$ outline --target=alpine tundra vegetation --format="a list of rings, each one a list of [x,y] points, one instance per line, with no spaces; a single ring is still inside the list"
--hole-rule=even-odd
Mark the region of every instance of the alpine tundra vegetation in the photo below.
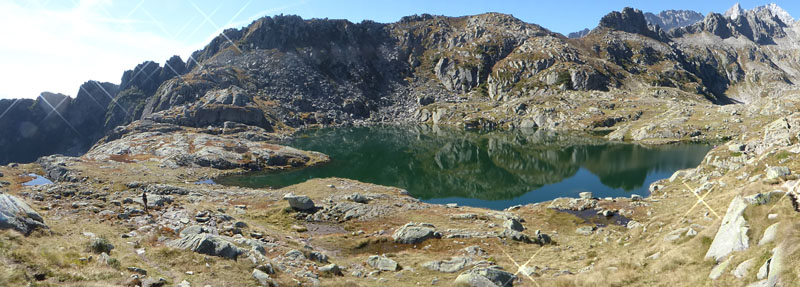
[[[0,286],[738,286],[800,286],[800,247],[798,188],[800,184],[800,24],[775,4],[745,10],[738,4],[722,14],[670,9],[653,15],[630,7],[606,14],[596,27],[565,36],[505,14],[491,13],[458,17],[413,14],[393,23],[304,18],[288,15],[263,17],[244,27],[226,30],[188,58],[172,57],[163,64],[147,61],[123,73],[119,84],[87,81],[75,97],[46,92],[34,100],[0,100],[0,215]],[[513,200],[540,187],[582,174],[593,174],[623,196],[600,196],[596,189],[534,201],[501,206],[475,203],[500,199]],[[700,154],[675,166],[690,150],[653,157],[651,150],[690,144],[702,146]],[[373,174],[369,183],[343,177],[305,176],[328,168],[347,176],[349,170]],[[297,181],[279,185],[250,183],[247,179],[296,174]],[[335,156],[351,150],[385,150],[383,158],[364,155],[350,162]],[[332,155],[290,146],[308,137],[327,139],[315,145]],[[338,137],[358,127],[378,129],[367,136]],[[662,178],[649,178],[639,170],[669,170]],[[391,155],[403,165],[387,166]],[[638,194],[628,192],[643,184]]]

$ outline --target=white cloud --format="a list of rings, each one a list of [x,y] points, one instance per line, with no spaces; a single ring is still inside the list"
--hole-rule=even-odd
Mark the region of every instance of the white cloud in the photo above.
[[[34,98],[44,91],[55,92],[75,96],[81,84],[88,80],[106,81],[118,84],[124,70],[129,69],[146,60],[162,62],[177,53],[185,59],[190,52],[201,47],[184,43],[166,36],[135,29],[135,25],[142,22],[128,19],[116,19],[105,13],[105,9],[112,3],[108,0],[81,0],[75,7],[64,9],[54,9],[34,4],[26,1],[21,4],[9,1],[0,1],[0,34],[3,38],[0,46],[0,98]]]

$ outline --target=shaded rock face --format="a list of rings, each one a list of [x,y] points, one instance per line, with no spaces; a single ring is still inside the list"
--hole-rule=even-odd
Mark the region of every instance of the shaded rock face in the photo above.
[[[164,111],[149,115],[148,118],[158,122],[193,127],[222,126],[225,122],[230,122],[263,128],[266,131],[273,132],[272,125],[265,116],[263,111],[254,105],[252,99],[243,89],[234,85],[224,89],[216,89],[208,91],[203,98],[177,110]]]
[[[674,28],[684,27],[702,21],[704,18],[703,14],[695,11],[687,10],[665,10],[657,14],[649,13],[644,13],[645,18],[649,24],[659,26],[664,31],[669,31]]]
[[[0,229],[10,229],[15,230],[26,235],[30,234],[33,230],[41,228],[48,228],[41,216],[22,200],[9,194],[0,191]]]
[[[655,26],[649,25],[642,11],[628,7],[619,12],[614,11],[601,18],[598,27],[603,28],[607,28],[642,35],[656,39],[667,39],[666,34],[659,27]]]
[[[478,85],[477,67],[466,67],[460,66],[446,58],[442,58],[436,65],[434,72],[436,76],[442,83],[446,89],[451,91],[466,92]]]
[[[589,90],[608,90],[608,86],[609,82],[608,77],[594,70],[570,70],[570,75],[571,85],[573,89],[586,91]]]
[[[40,156],[58,153],[70,155],[78,155],[88,150],[92,143],[103,136],[103,115],[110,100],[106,93],[112,96],[117,92],[116,85],[89,81],[81,86],[76,99],[57,94],[45,93],[35,100],[26,99],[12,100],[0,99],[0,110],[3,115],[0,119],[0,164],[11,162],[31,162]]]
[[[4,111],[4,116],[0,118],[0,164],[11,162],[31,162],[40,156],[55,154],[75,156],[83,154],[96,142],[117,126],[129,124],[140,117],[145,102],[165,80],[186,73],[185,65],[179,57],[175,56],[167,61],[170,69],[163,68],[153,62],[142,63],[132,70],[124,72],[119,86],[111,83],[103,83],[95,81],[87,81],[78,88],[75,98],[45,92],[37,100],[0,100],[0,110]]]

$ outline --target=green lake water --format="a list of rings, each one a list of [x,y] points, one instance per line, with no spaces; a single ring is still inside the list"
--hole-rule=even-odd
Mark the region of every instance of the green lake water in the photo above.
[[[560,197],[577,197],[580,192],[591,191],[595,197],[627,197],[632,194],[647,195],[650,183],[670,176],[674,171],[697,166],[712,146],[705,144],[677,144],[648,147],[634,144],[612,143],[588,134],[558,133],[540,130],[504,131],[473,131],[425,126],[379,126],[375,127],[354,127],[311,130],[299,134],[285,144],[296,148],[321,152],[330,156],[333,161],[319,166],[288,171],[265,173],[253,173],[217,179],[220,184],[260,188],[267,187],[278,188],[302,182],[314,178],[338,177],[407,189],[412,196],[429,203],[456,203],[460,205],[502,209],[515,205],[541,202]]]

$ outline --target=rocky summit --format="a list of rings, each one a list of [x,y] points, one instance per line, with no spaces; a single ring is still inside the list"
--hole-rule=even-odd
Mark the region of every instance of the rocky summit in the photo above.
[[[44,92],[36,100],[0,100],[0,196],[0,286],[671,286],[796,286],[800,284],[796,227],[800,162],[800,54],[798,50],[800,27],[788,13],[774,4],[747,10],[737,4],[725,13],[700,14],[676,9],[652,15],[631,7],[606,14],[593,29],[568,37],[504,14],[492,13],[458,17],[413,14],[393,23],[303,18],[285,15],[259,18],[243,28],[228,29],[186,60],[176,56],[162,64],[148,61],[122,73],[120,84],[86,81],[74,97]],[[286,143],[297,131],[315,128],[391,124],[430,125],[433,137],[444,126],[475,130],[532,130],[591,134],[589,142],[628,142],[643,146],[700,141],[714,146],[697,167],[680,170],[650,184],[648,194],[613,197],[586,190],[573,190],[552,201],[512,206],[503,210],[422,201],[407,190],[341,178],[314,178],[289,186],[250,188],[214,184],[216,178],[256,171],[273,175],[337,162],[325,154],[293,148]],[[509,170],[525,165],[526,153],[496,147],[505,143],[488,139],[464,148],[442,147],[462,151],[450,157],[435,151],[423,155],[436,159],[429,173],[474,156],[470,150],[505,151]],[[542,158],[580,157],[592,147],[566,152],[551,148],[534,154]],[[508,180],[501,172],[493,180],[476,180],[459,194],[473,195],[480,183]],[[574,167],[570,175],[586,168],[596,171],[619,161],[609,158],[588,166]],[[522,145],[534,141],[511,134]],[[471,177],[496,176],[472,173]]]

